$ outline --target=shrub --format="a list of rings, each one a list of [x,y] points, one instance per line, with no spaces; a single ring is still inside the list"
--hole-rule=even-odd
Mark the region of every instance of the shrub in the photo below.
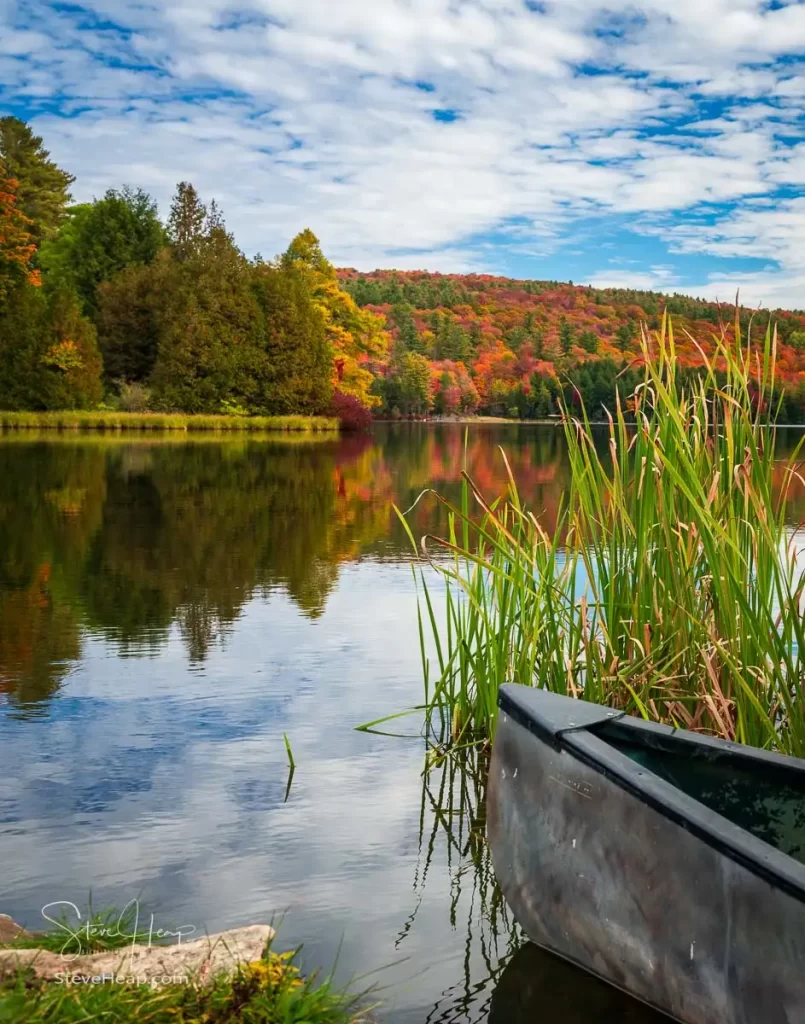
[[[355,396],[336,390],[333,394],[331,405],[330,415],[337,417],[343,430],[358,431],[370,429],[372,418],[370,410],[359,401]]]
[[[151,395],[149,389],[139,382],[132,382],[120,381],[118,387],[117,409],[124,412],[139,413],[149,410]]]

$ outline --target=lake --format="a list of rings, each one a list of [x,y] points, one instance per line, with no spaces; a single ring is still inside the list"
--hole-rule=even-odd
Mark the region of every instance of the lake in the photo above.
[[[531,1020],[529,1006],[546,1021],[655,1020],[650,1012],[527,946],[504,968],[520,942],[493,883],[483,838],[483,806],[472,779],[436,772],[423,778],[425,748],[414,717],[384,727],[409,736],[396,738],[354,731],[356,726],[422,702],[422,680],[410,543],[392,508],[409,509],[429,486],[457,500],[463,464],[488,497],[503,492],[506,476],[498,445],[506,450],[524,499],[551,527],[569,477],[561,429],[524,425],[472,425],[466,438],[461,426],[404,424],[332,441],[0,436],[0,909],[31,928],[43,927],[40,908],[55,901],[120,905],[139,898],[142,921],[204,933],[282,918],[278,945],[289,949],[303,942],[305,967],[337,965],[340,979],[373,973],[387,1024]],[[446,512],[426,495],[408,516],[415,535],[446,530]],[[289,790],[286,735],[297,763]],[[805,519],[804,497],[796,495],[791,515]]]

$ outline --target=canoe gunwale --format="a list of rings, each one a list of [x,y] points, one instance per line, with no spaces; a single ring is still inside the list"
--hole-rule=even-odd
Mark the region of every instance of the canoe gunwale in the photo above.
[[[640,721],[596,705],[582,715],[575,709],[562,711],[557,699],[570,705],[587,703],[516,684],[506,684],[500,688],[499,702],[500,710],[529,731],[536,740],[566,752],[604,776],[639,800],[686,830],[708,845],[798,901],[805,904],[805,866],[701,803],[630,758],[604,738],[608,733],[635,743],[679,753],[702,753],[709,759],[719,755],[747,767],[763,767],[764,771],[796,772],[800,785],[805,776],[805,765],[796,759],[758,750],[744,751],[737,745],[687,732]]]

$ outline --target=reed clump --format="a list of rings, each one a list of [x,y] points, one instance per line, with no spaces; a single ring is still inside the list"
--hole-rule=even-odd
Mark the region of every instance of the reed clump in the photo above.
[[[700,348],[701,375],[683,387],[671,323],[665,318],[659,333],[642,335],[643,380],[626,409],[621,404],[609,421],[607,445],[598,444],[587,411],[562,410],[572,478],[556,528],[551,535],[522,503],[510,471],[506,497],[489,503],[466,475],[459,507],[436,495],[449,509],[449,535],[422,538],[421,551],[431,570],[421,570],[420,626],[428,726],[439,752],[489,740],[494,735],[499,684],[512,680],[622,709],[630,713],[769,749],[805,757],[803,574],[797,543],[799,528],[788,523],[789,490],[800,477],[797,449],[786,463],[775,458],[775,385],[776,334],[769,329],[759,346],[723,328],[708,357]],[[428,581],[432,569],[447,583],[445,620],[441,625]]]
[[[197,415],[173,413],[97,411],[19,412],[0,412],[0,430],[113,431],[141,431],[222,432],[257,432],[332,433],[340,431],[339,422],[337,418],[300,415],[278,416]]]

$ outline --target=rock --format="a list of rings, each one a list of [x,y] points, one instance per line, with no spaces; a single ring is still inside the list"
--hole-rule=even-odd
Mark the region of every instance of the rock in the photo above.
[[[31,968],[37,977],[44,980],[112,982],[147,983],[155,987],[180,983],[202,985],[219,975],[233,976],[238,965],[259,960],[268,942],[274,935],[274,929],[266,925],[254,925],[168,946],[135,944],[121,949],[77,956],[38,949],[0,950],[0,977],[24,968]]]
[[[27,936],[31,934],[15,922],[8,915],[0,914],[0,946],[10,943],[20,937]]]

